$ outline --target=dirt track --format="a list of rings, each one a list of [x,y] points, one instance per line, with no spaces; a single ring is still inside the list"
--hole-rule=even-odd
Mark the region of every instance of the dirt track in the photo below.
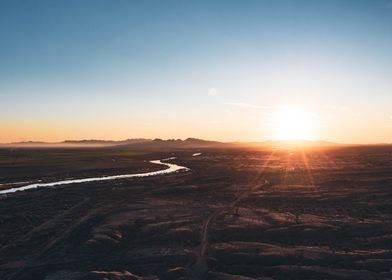
[[[258,190],[269,183],[266,179],[261,179],[265,182],[259,186],[257,183],[255,187],[254,185],[250,186],[244,187],[245,190],[228,205],[220,208],[214,211],[206,220],[203,226],[202,231],[201,239],[200,248],[195,264],[190,268],[191,278],[196,279],[205,279],[208,273],[208,269],[206,257],[206,253],[208,248],[209,242],[209,232],[212,222],[218,217],[225,212],[235,207],[237,203],[248,196],[254,191]]]

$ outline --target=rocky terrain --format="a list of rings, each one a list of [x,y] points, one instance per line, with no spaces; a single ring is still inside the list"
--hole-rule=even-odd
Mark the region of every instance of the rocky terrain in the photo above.
[[[47,280],[72,279],[341,279],[392,279],[392,148],[388,146],[358,147],[296,149],[180,149],[147,151],[134,153],[126,147],[115,151],[104,149],[74,152],[66,151],[47,150],[40,153],[33,149],[20,151],[1,150],[0,166],[7,167],[7,171],[2,170],[3,189],[11,182],[105,174],[118,174],[124,171],[137,172],[163,167],[149,164],[148,160],[176,156],[171,162],[188,167],[190,171],[151,177],[79,184],[21,192],[0,196],[0,279],[43,279]],[[22,153],[17,161],[15,153]]]

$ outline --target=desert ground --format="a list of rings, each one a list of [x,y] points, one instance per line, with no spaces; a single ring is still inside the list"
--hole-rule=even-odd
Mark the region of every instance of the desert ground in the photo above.
[[[42,188],[0,196],[0,279],[9,280],[41,279],[50,280],[105,279],[375,279],[392,279],[392,146],[360,146],[354,147],[275,149],[203,149],[131,150],[126,148],[36,149],[0,149],[0,190],[32,182],[48,182],[71,178],[144,172],[166,168],[148,161],[176,156],[169,162],[188,167],[189,171],[150,177],[67,185],[50,188]]]

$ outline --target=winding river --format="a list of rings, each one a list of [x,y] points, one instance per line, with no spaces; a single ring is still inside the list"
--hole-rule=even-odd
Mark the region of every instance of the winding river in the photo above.
[[[160,175],[182,171],[188,171],[189,168],[182,166],[165,162],[164,161],[170,160],[175,158],[167,158],[169,159],[155,160],[149,161],[154,164],[164,165],[168,167],[168,168],[161,170],[143,173],[129,174],[117,175],[109,176],[95,177],[80,179],[70,179],[59,181],[47,183],[37,183],[26,185],[21,187],[17,187],[3,190],[0,191],[0,195],[3,194],[13,193],[19,191],[23,191],[31,189],[39,188],[44,187],[50,187],[62,185],[84,183],[89,182],[113,180],[130,178],[137,177],[144,177]]]

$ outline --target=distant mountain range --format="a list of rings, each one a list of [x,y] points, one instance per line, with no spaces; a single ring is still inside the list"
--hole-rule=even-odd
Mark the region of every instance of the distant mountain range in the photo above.
[[[178,139],[169,139],[165,140],[157,138],[156,139],[136,138],[134,139],[129,139],[117,141],[109,140],[99,140],[95,139],[87,140],[69,140],[54,143],[33,141],[19,142],[4,144],[0,144],[0,147],[125,147],[137,149],[138,148],[149,148],[153,149],[160,148],[225,148],[246,147],[259,148],[266,147],[270,148],[279,147],[283,148],[298,147],[324,147],[342,145],[336,143],[324,141],[296,140],[270,140],[262,142],[223,142],[206,140],[194,138],[188,138],[184,140]]]
[[[181,149],[192,148],[258,148],[284,148],[307,147],[327,147],[362,146],[388,146],[392,145],[391,143],[361,144],[341,144],[332,142],[317,140],[270,140],[258,142],[223,142],[193,138],[188,138],[184,140],[180,139],[166,139],[166,140],[158,138],[154,139],[140,138],[132,138],[134,139],[118,140],[120,141],[110,140],[101,140],[97,139],[83,140],[66,140],[62,142],[49,142],[33,141],[17,142],[2,144],[0,142],[0,148],[3,147],[37,148],[41,147],[45,148],[68,147],[70,148],[75,147],[126,147],[136,149],[140,149],[177,148]]]
[[[111,147],[109,146],[118,147],[141,148],[192,148],[213,147],[222,146],[228,144],[222,142],[205,140],[194,138],[188,138],[184,140],[178,139],[170,139],[164,140],[158,138],[154,139],[136,138],[134,139],[129,139],[117,141],[111,140],[99,140],[95,139],[87,140],[66,140],[62,142],[45,142],[33,141],[17,142],[4,144],[0,144],[0,147]]]

